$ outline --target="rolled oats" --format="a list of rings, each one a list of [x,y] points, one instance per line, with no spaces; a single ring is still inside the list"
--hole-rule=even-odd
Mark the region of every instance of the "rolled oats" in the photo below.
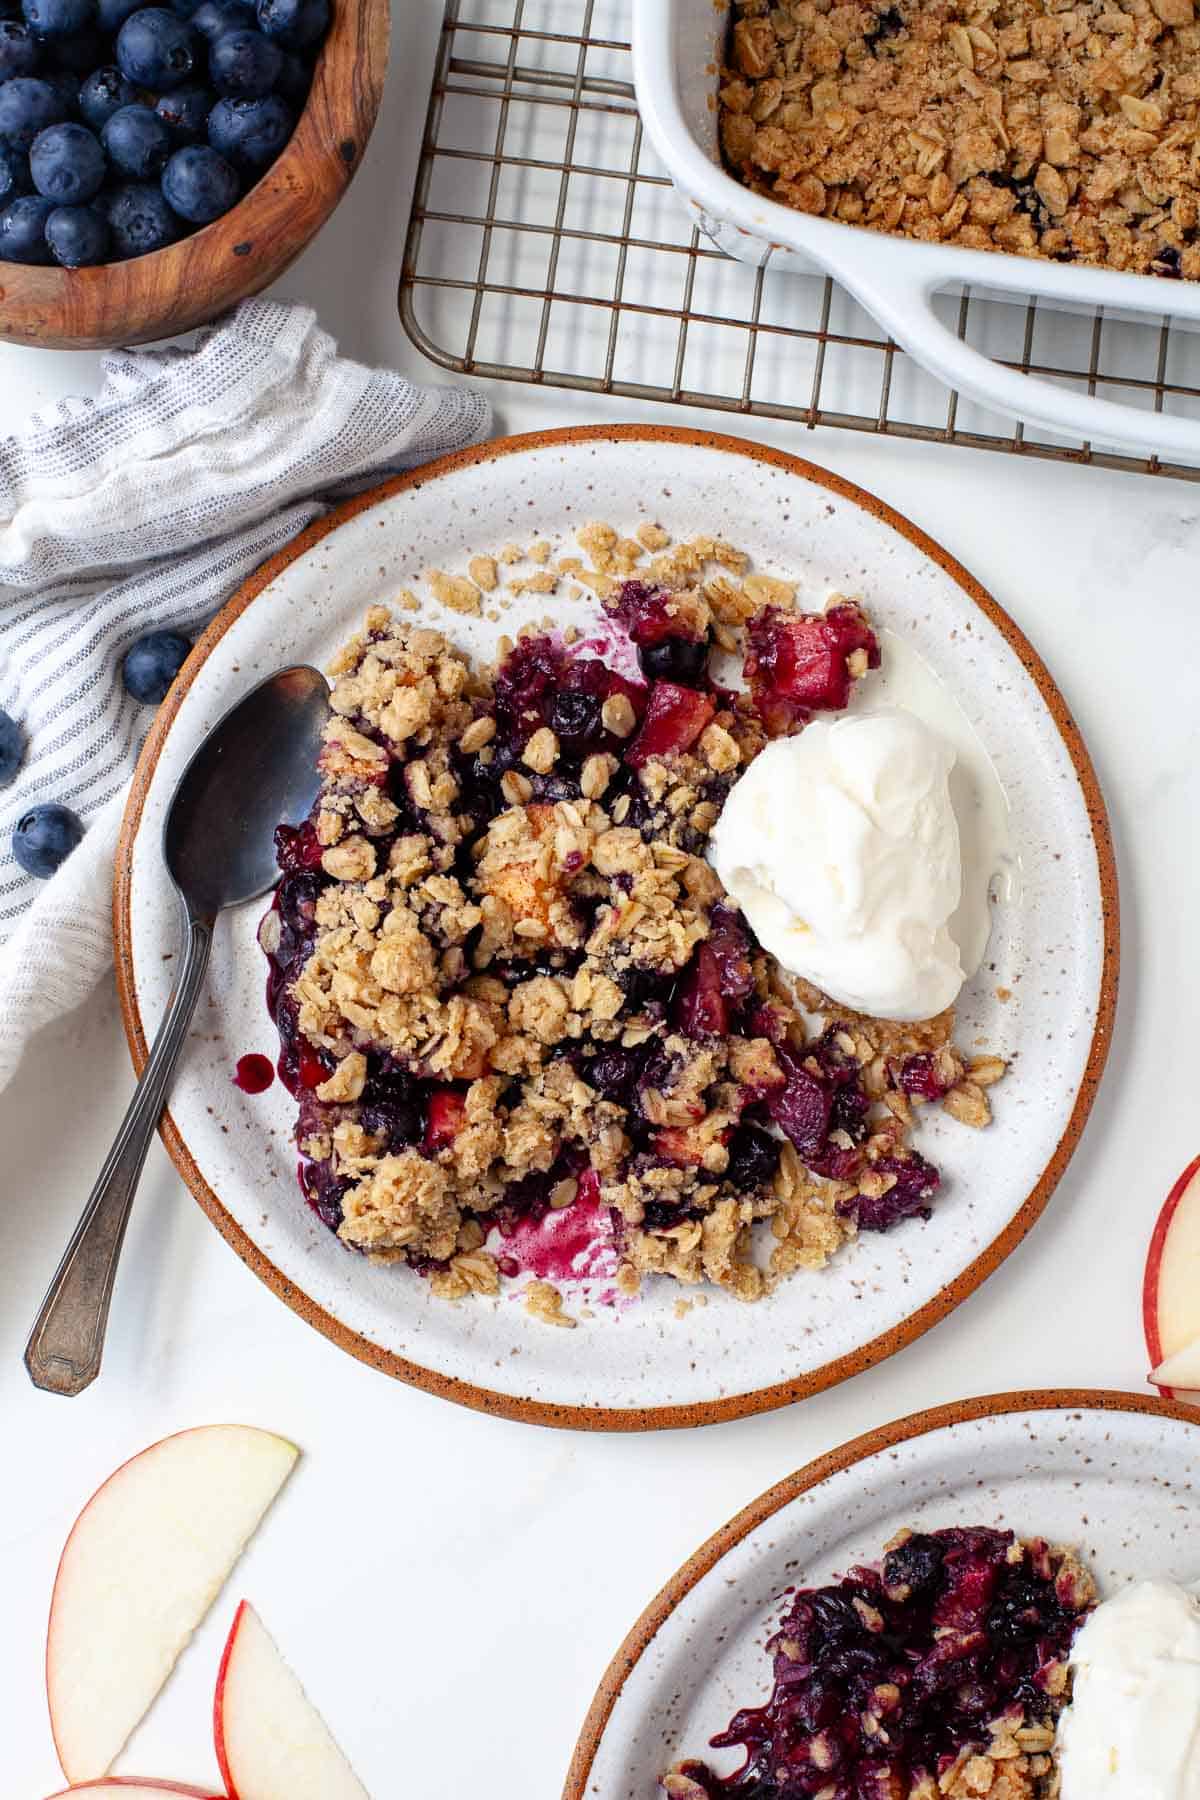
[[[1200,34],[1192,0],[1082,0],[1074,6],[1045,0],[856,0],[833,8],[824,0],[738,0],[719,100],[721,142],[727,162],[748,186],[798,210],[911,237],[1176,278],[1200,278],[1197,201],[1200,178],[1200,84],[1195,73]]]

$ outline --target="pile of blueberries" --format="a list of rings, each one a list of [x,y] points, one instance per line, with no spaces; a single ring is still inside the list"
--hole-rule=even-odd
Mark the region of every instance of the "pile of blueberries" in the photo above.
[[[67,806],[55,802],[38,804],[21,815],[13,831],[12,848],[17,863],[28,874],[41,880],[51,877],[80,842],[86,829],[77,815]],[[128,693],[141,704],[160,704],[192,647],[187,637],[168,629],[147,634],[129,647],[122,664],[123,682]],[[0,708],[0,789],[14,783],[24,760],[26,745],[25,731],[7,712]]]
[[[330,0],[172,0],[169,6],[142,6],[139,0],[0,0],[0,261],[80,267],[146,255],[226,213],[282,151],[308,95],[315,53],[329,28]]]

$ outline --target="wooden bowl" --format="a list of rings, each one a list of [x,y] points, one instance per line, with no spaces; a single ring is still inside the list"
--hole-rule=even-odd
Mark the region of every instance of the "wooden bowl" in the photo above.
[[[288,267],[334,210],[361,160],[378,112],[386,68],[390,20],[389,0],[333,0],[333,20],[315,69],[312,88],[293,135],[277,160],[228,214],[165,249],[130,260],[76,270],[0,262],[0,340],[39,347],[95,349],[167,338],[209,321],[241,299],[266,287]]]

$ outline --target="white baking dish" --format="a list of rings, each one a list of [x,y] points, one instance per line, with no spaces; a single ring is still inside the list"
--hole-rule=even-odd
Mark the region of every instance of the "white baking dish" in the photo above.
[[[707,236],[723,251],[740,260],[832,275],[867,309],[886,332],[947,385],[993,410],[1043,426],[1069,439],[1129,447],[1173,459],[1200,459],[1200,421],[1141,410],[1005,367],[966,343],[938,318],[931,303],[934,293],[967,285],[1019,301],[1034,296],[1055,308],[1105,310],[1106,316],[1167,317],[1175,324],[1200,326],[1200,284],[903,239],[794,211],[742,187],[722,166],[718,149],[717,72],[723,59],[728,11],[716,0],[634,0],[633,57],[638,104],[646,131],[679,192]]]

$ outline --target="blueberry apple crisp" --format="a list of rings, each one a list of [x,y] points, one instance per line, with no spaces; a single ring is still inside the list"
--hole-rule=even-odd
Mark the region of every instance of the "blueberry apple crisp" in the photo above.
[[[319,798],[309,819],[276,833],[282,879],[259,936],[270,959],[269,1001],[281,1037],[280,1073],[298,1099],[302,1186],[310,1205],[344,1243],[376,1259],[408,1262],[445,1298],[496,1292],[503,1278],[530,1271],[514,1250],[520,1234],[569,1211],[572,1234],[608,1245],[615,1298],[654,1273],[756,1299],[795,1269],[821,1267],[847,1238],[930,1213],[940,1174],[909,1142],[917,1107],[934,1100],[969,1126],[986,1125],[998,1057],[965,1058],[952,1044],[953,1012],[903,1026],[846,1012],[765,956],[704,856],[731,783],[775,735],[799,732],[817,712],[845,709],[853,686],[880,662],[879,642],[863,609],[837,595],[822,614],[798,611],[792,586],[748,571],[745,557],[711,538],[672,547],[654,525],[629,540],[596,525],[579,533],[592,561],[535,555],[541,594],[578,580],[604,605],[600,638],[527,627],[490,668],[473,664],[440,632],[379,606],[336,659]],[[435,573],[434,595],[458,612],[489,606],[511,554],[472,560],[472,578]],[[551,1281],[524,1289],[529,1309],[553,1324],[575,1324]],[[745,690],[721,686],[709,666],[713,651],[744,651]]]
[[[901,1532],[887,1547],[880,1565],[854,1568],[831,1585],[794,1593],[768,1648],[775,1678],[766,1704],[740,1710],[711,1745],[744,1750],[742,1767],[724,1778],[700,1761],[682,1762],[664,1775],[661,1785],[671,1800],[999,1800],[1049,1800],[1059,1789],[1053,1752],[1056,1722],[1069,1699],[1069,1658],[1073,1637],[1097,1600],[1093,1576],[1071,1551],[985,1527],[957,1527],[925,1533]]]
[[[720,135],[725,158],[740,181],[797,210],[912,238],[1178,278],[1200,279],[1200,29],[1188,0],[872,0],[738,0],[720,94]]]

